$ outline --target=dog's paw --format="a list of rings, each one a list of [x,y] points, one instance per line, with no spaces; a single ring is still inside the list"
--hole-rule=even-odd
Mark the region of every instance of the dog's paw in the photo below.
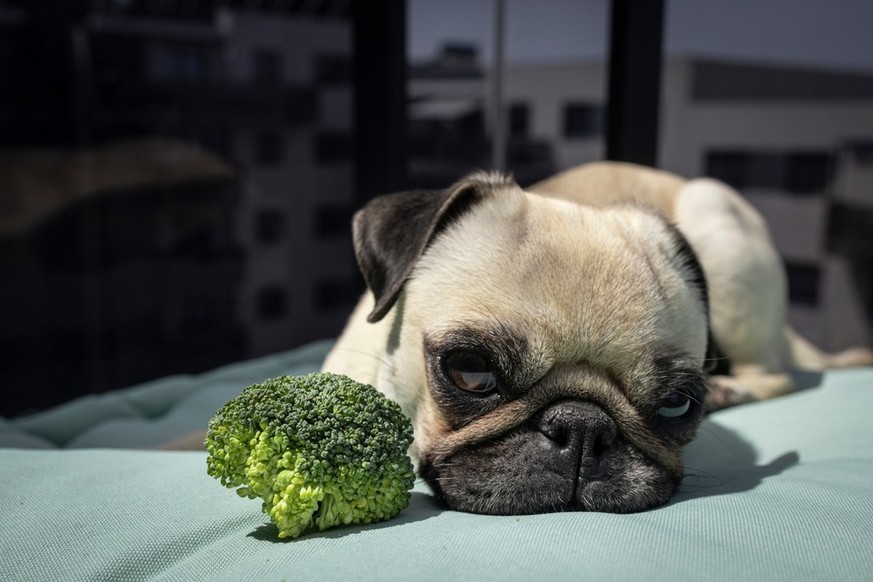
[[[744,384],[735,378],[727,376],[713,376],[710,382],[710,388],[706,396],[704,403],[706,410],[710,412],[754,401],[756,400],[748,390]]]
[[[829,355],[827,362],[828,367],[839,368],[869,366],[873,365],[873,352],[869,349],[861,347],[847,349],[838,353]]]

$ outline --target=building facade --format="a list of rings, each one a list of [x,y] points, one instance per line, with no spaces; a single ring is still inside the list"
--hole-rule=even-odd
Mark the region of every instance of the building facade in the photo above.
[[[784,260],[790,287],[790,321],[805,335],[828,350],[873,343],[873,165],[873,75],[691,59],[671,59],[664,65],[661,103],[659,167],[686,176],[713,176],[734,186],[767,218],[775,243]],[[548,144],[556,170],[604,158],[605,66],[601,62],[509,66],[503,76],[508,123],[518,122],[531,140]],[[487,99],[487,73],[476,79],[412,78],[411,92],[419,103]]]

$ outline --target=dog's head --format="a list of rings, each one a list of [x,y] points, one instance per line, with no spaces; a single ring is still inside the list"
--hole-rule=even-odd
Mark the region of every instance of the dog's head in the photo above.
[[[708,335],[706,285],[697,259],[679,232],[653,210],[627,205],[597,209],[522,191],[513,181],[499,174],[475,174],[444,191],[417,191],[378,197],[356,215],[354,223],[356,255],[375,302],[369,321],[393,318],[384,357],[391,372],[386,380],[414,420],[421,474],[448,507],[467,511],[504,514],[575,510],[630,512],[657,506],[670,498],[682,475],[681,449],[693,436],[700,421],[707,379],[703,371]]]

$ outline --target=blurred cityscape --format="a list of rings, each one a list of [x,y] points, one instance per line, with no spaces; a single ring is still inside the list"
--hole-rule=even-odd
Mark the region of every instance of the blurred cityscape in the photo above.
[[[43,407],[82,392],[98,392],[177,372],[194,372],[336,335],[361,291],[352,252],[349,223],[353,207],[349,2],[278,3],[274,6],[248,3],[58,0],[0,2],[0,267],[5,275],[0,286],[2,381],[7,390],[2,413]]]
[[[363,288],[354,263],[349,225],[355,207],[351,0],[202,2],[161,0],[0,0],[0,328],[2,416],[41,409],[84,393],[100,392],[171,374],[188,373],[291,348],[316,339],[336,337]],[[768,218],[791,280],[791,321],[813,341],[829,349],[873,343],[873,74],[692,58],[668,58],[663,72],[660,167],[688,176],[712,175],[737,187]],[[508,167],[522,186],[577,163],[602,159],[606,101],[605,62],[600,60],[508,65],[503,74]],[[443,187],[470,170],[491,165],[489,70],[476,45],[449,41],[429,60],[409,64],[408,175],[412,187]]]
[[[737,188],[767,219],[776,245],[784,259],[790,288],[790,321],[802,334],[825,349],[836,350],[858,345],[873,345],[873,74],[791,67],[780,65],[672,57],[664,63],[659,145],[659,167],[687,177],[712,176]],[[524,186],[553,171],[605,157],[603,136],[606,102],[606,65],[598,61],[507,66],[503,76],[508,135],[508,166]],[[413,67],[410,86],[411,175],[421,183],[439,185],[464,172],[475,157],[470,150],[486,139],[468,128],[482,126],[483,106],[487,99],[487,76],[477,64],[473,47],[449,46],[432,62]]]

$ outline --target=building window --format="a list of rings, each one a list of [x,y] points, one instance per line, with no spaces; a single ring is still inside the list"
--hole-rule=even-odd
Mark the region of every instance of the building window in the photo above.
[[[786,172],[784,155],[771,153],[727,152],[715,152],[708,155],[707,166],[707,175],[721,180],[739,189],[754,188],[784,190]]]
[[[352,66],[350,56],[342,54],[324,54],[316,56],[314,62],[315,80],[317,85],[327,85],[350,84],[352,77]]]
[[[598,136],[602,134],[604,129],[604,108],[599,105],[588,103],[569,103],[565,106],[564,115],[564,136],[570,138],[588,138]]]
[[[321,206],[316,209],[315,214],[315,232],[318,237],[325,238],[341,235],[345,235],[351,233],[352,210],[344,206]]]
[[[277,165],[281,162],[283,153],[282,150],[282,142],[281,135],[275,132],[263,132],[256,135],[255,144],[255,157],[258,164],[262,166],[273,166]]]
[[[269,321],[283,318],[286,314],[288,310],[287,305],[287,295],[283,287],[276,285],[262,288],[257,292],[256,299],[256,308],[258,318],[263,321]]]
[[[255,234],[257,241],[263,245],[268,246],[273,245],[280,241],[284,233],[285,225],[285,219],[284,215],[281,211],[274,209],[266,209],[258,212],[255,217]]]
[[[705,174],[710,177],[720,180],[738,189],[742,189],[748,187],[747,170],[749,154],[736,152],[728,152],[718,151],[706,153],[705,170]]]
[[[814,307],[819,305],[821,269],[818,265],[804,263],[786,263],[786,270],[788,282],[789,294],[789,301],[793,304]]]
[[[711,151],[706,154],[706,174],[723,181],[738,189],[755,188],[778,190],[798,194],[810,194],[819,193],[825,189],[830,181],[833,169],[832,156],[826,152],[756,152],[734,151]]]
[[[870,235],[873,230],[873,206],[836,200],[829,205],[827,216],[827,248],[829,252],[860,259],[864,258],[872,264],[869,258],[873,257],[873,239]],[[855,270],[855,278],[860,277],[861,270]]]
[[[862,166],[873,166],[873,140],[868,139],[864,140],[861,140],[848,144],[848,151],[852,154],[854,162]]]
[[[208,79],[209,73],[209,64],[208,53],[201,47],[196,45],[180,44],[161,44],[156,47],[157,55],[156,69],[154,73],[155,78],[160,81],[186,83],[200,82]]]
[[[525,103],[512,103],[509,108],[509,133],[510,137],[517,138],[527,137],[529,130],[529,106]]]
[[[809,193],[818,193],[825,190],[830,181],[833,168],[832,156],[828,153],[804,152],[799,152],[787,155],[787,165],[786,189],[791,192],[804,194]]]
[[[316,136],[316,160],[323,163],[333,163],[347,161],[351,160],[352,152],[352,137],[350,132],[346,131],[323,131]]]
[[[266,49],[260,49],[254,55],[254,63],[253,76],[255,84],[266,86],[277,86],[281,84],[282,80],[282,59],[280,54],[274,50]]]

